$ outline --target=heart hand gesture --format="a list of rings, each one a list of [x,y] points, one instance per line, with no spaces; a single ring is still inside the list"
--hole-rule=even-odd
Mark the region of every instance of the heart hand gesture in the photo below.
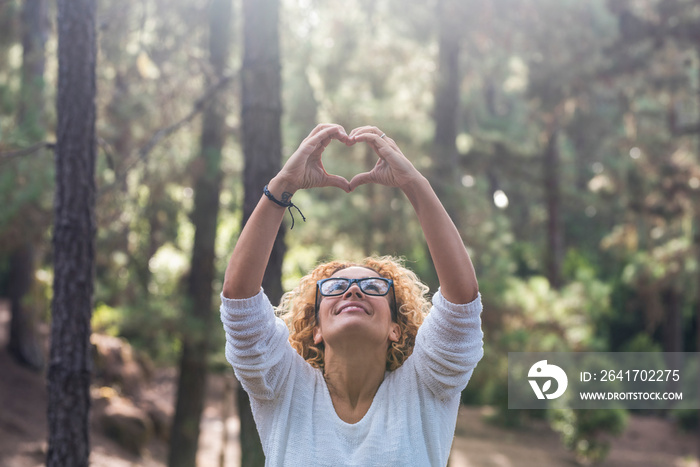
[[[375,166],[371,171],[356,175],[350,182],[350,191],[363,184],[374,183],[394,187],[404,188],[413,182],[422,178],[421,174],[405,156],[398,147],[394,140],[386,136],[378,128],[371,126],[365,126],[353,130],[349,135],[351,143],[364,142],[370,145],[379,157]]]
[[[320,156],[333,138],[348,145],[353,143],[342,126],[335,124],[320,124],[307,136],[284,166],[278,176],[284,182],[285,190],[293,194],[296,190],[301,189],[332,186],[340,188],[347,192],[351,191],[350,184],[344,177],[330,174],[325,170]]]
[[[478,298],[478,285],[471,261],[458,231],[430,184],[404,155],[394,141],[375,127],[368,126],[357,128],[348,135],[342,126],[334,124],[321,124],[316,127],[289,159],[279,173],[269,182],[267,197],[263,195],[246,223],[236,243],[224,280],[223,296],[227,298],[249,298],[259,293],[265,271],[285,212],[279,205],[291,208],[290,197],[299,189],[333,186],[350,192],[360,185],[374,183],[401,189],[413,206],[424,233],[440,283],[440,289],[445,299],[453,303],[468,303]],[[360,141],[369,144],[378,156],[378,161],[372,170],[354,176],[350,182],[341,176],[329,174],[324,168],[321,158],[323,151],[333,138],[350,146]]]

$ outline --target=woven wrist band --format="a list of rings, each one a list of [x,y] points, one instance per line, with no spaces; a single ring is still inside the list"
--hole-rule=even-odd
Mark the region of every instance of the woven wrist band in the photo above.
[[[298,211],[302,218],[305,223],[306,219],[301,211],[295,204],[290,201],[284,202],[277,199],[271,194],[269,190],[267,184],[263,190],[265,196],[276,204],[280,206],[288,209],[292,220],[292,224],[289,230],[293,229],[295,221],[292,210],[293,207]]]

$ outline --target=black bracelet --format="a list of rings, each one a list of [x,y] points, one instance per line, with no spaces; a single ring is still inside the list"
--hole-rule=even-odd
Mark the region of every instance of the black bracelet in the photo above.
[[[267,185],[266,185],[263,190],[264,195],[269,199],[278,205],[288,209],[292,219],[292,224],[289,230],[293,229],[295,220],[293,215],[292,208],[295,208],[299,213],[305,223],[306,219],[301,211],[295,204],[290,201],[283,202],[275,198],[270,192]]]

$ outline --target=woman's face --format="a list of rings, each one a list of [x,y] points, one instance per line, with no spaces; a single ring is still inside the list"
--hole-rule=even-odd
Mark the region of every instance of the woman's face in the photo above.
[[[318,344],[324,342],[327,346],[335,343],[345,342],[349,339],[360,341],[366,340],[371,342],[387,344],[398,341],[400,333],[398,324],[392,321],[391,314],[390,293],[384,296],[377,296],[365,294],[357,283],[353,283],[342,295],[321,297],[318,312],[318,324],[314,329],[314,342]],[[372,277],[382,277],[375,271],[369,268],[353,266],[338,271],[330,277],[339,277],[351,279],[358,279]]]

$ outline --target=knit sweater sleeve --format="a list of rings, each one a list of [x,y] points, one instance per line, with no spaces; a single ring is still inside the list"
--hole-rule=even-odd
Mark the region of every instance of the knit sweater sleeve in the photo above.
[[[442,399],[453,397],[465,388],[476,365],[483,356],[483,335],[480,315],[482,310],[481,295],[468,304],[455,304],[446,300],[438,289],[433,298],[433,308],[418,331],[414,351],[412,355],[419,380],[428,387],[437,398]]]
[[[226,335],[226,358],[232,366],[237,378],[251,397],[266,400],[271,400],[277,397],[284,386],[293,364],[295,353],[288,341],[288,328],[281,319],[275,316],[272,305],[262,290],[256,295],[247,299],[228,299],[221,295],[221,318]]]

